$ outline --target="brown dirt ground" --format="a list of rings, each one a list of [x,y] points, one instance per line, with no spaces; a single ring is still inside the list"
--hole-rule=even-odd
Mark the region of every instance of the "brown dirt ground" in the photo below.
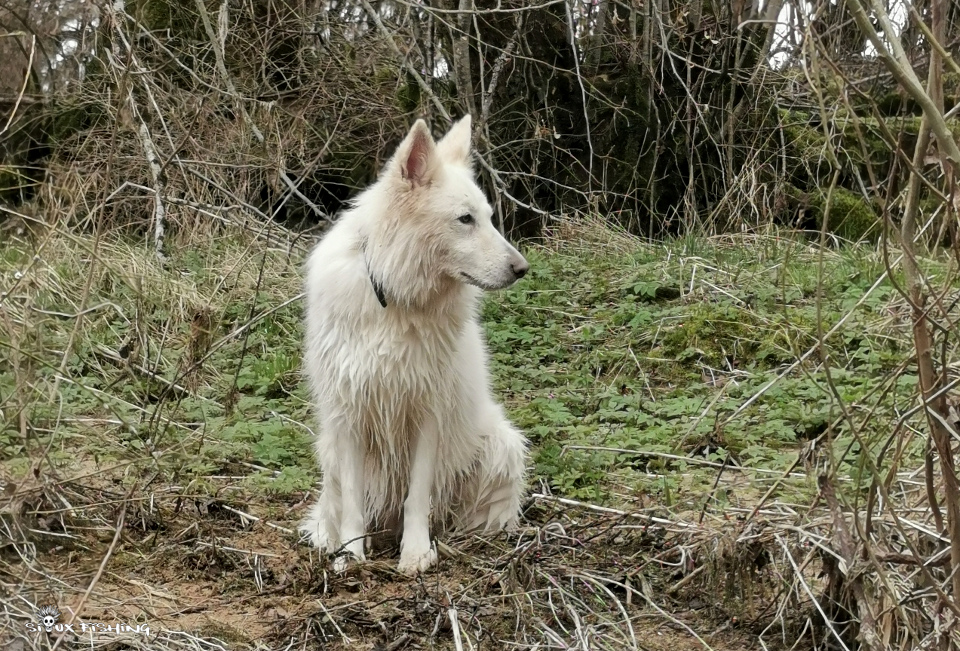
[[[631,649],[630,626],[638,649],[682,651],[709,648],[724,651],[759,648],[755,631],[731,618],[729,605],[694,582],[673,596],[665,589],[684,576],[675,566],[682,540],[666,529],[542,502],[528,504],[521,532],[490,537],[444,538],[439,568],[413,579],[396,572],[396,550],[384,551],[338,575],[294,534],[271,528],[265,521],[293,531],[308,505],[308,496],[252,497],[239,486],[191,497],[185,487],[172,486],[127,500],[113,473],[93,473],[85,466],[73,468],[77,482],[42,480],[21,486],[0,505],[1,515],[21,514],[20,524],[31,522],[38,553],[32,569],[0,544],[0,588],[20,592],[31,604],[56,603],[67,618],[74,611],[82,621],[148,623],[155,643],[142,638],[129,648],[174,648],[162,641],[179,632],[208,641],[225,649],[346,649],[350,650],[456,649],[449,605],[454,607],[464,649]],[[53,510],[55,489],[75,506],[83,497],[87,505],[79,515],[30,520],[25,512]],[[84,595],[110,547],[121,511],[125,520],[121,535],[89,597]],[[71,533],[72,539],[44,537],[43,529]],[[58,648],[91,648],[66,638]],[[258,522],[247,521],[227,507],[261,518]],[[650,597],[668,616],[651,607],[640,591]]]

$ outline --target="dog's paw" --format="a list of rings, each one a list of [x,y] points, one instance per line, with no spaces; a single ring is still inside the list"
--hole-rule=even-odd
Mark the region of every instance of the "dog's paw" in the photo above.
[[[423,572],[437,564],[437,553],[435,548],[429,547],[425,551],[419,552],[414,552],[402,551],[400,560],[398,566],[398,570],[403,573],[410,576],[415,576],[418,572]]]
[[[326,528],[324,524],[311,520],[303,523],[299,526],[299,531],[301,535],[301,541],[304,541],[323,552],[329,552],[331,549],[330,542],[326,532]]]
[[[348,569],[350,562],[351,558],[347,555],[341,555],[334,558],[333,563],[333,569],[335,573],[339,574],[343,574]]]
[[[335,573],[342,574],[348,570],[351,565],[355,565],[363,562],[366,560],[364,555],[356,556],[355,554],[345,551],[338,555],[333,560],[333,569]]]

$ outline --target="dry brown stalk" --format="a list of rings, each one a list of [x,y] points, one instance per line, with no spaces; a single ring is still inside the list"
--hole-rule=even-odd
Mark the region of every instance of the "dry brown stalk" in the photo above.
[[[952,178],[957,180],[960,169],[960,150],[943,116],[942,59],[938,48],[931,48],[928,80],[926,90],[920,83],[903,49],[884,7],[876,0],[872,0],[873,11],[888,37],[892,53],[874,28],[859,0],[847,0],[847,4],[860,28],[877,50],[882,60],[894,76],[923,109],[919,140],[916,147],[901,231],[901,245],[904,250],[904,267],[909,297],[913,311],[913,334],[916,351],[921,394],[933,443],[940,460],[944,490],[944,505],[947,512],[946,525],[951,541],[953,599],[960,599],[960,481],[957,476],[944,396],[939,392],[944,379],[935,369],[932,352],[931,321],[923,288],[924,282],[913,246],[915,237],[920,181],[919,176],[927,151],[928,127],[933,130],[945,166],[950,166],[954,172]],[[931,0],[931,32],[938,42],[943,43],[945,34],[945,3],[941,0]],[[928,463],[927,472],[928,495],[940,528],[945,524],[940,522],[933,488],[932,466]]]

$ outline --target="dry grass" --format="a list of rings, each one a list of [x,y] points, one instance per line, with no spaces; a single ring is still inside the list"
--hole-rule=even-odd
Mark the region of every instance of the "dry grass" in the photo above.
[[[449,538],[441,542],[440,568],[414,580],[395,572],[395,549],[338,576],[291,532],[310,498],[280,500],[246,492],[235,477],[218,477],[215,493],[195,494],[188,486],[150,485],[142,479],[125,480],[123,467],[101,468],[80,464],[62,477],[44,474],[37,481],[7,486],[2,503],[4,545],[0,554],[0,601],[3,605],[2,636],[11,648],[47,650],[52,642],[63,648],[144,649],[505,649],[734,649],[789,648],[802,628],[815,623],[816,608],[836,609],[827,597],[836,580],[824,559],[837,556],[831,545],[833,523],[827,513],[772,502],[754,515],[736,508],[696,526],[696,513],[676,514],[659,507],[620,513],[539,495],[526,504],[524,526],[515,534],[492,537]],[[104,632],[62,636],[28,632],[37,606],[57,603],[65,621],[117,623],[150,626],[150,635]],[[905,593],[911,589],[906,577],[897,579]],[[923,615],[914,611],[911,617],[920,625]]]
[[[222,452],[215,468],[188,470],[207,430],[164,402],[196,401],[229,412],[221,397],[236,358],[271,352],[248,349],[245,336],[260,321],[283,329],[280,307],[296,299],[304,240],[275,228],[270,239],[252,234],[208,239],[207,267],[173,269],[137,247],[104,238],[97,242],[55,228],[4,250],[6,289],[0,338],[17,384],[1,401],[9,441],[20,432],[27,455],[0,462],[4,490],[0,499],[0,639],[15,648],[238,649],[681,649],[789,648],[800,638],[820,648],[855,648],[861,604],[850,585],[860,582],[891,649],[898,640],[946,641],[951,613],[931,617],[937,583],[944,581],[945,548],[932,527],[918,470],[894,472],[884,490],[887,498],[871,510],[869,544],[858,543],[854,557],[842,548],[839,532],[854,533],[869,520],[856,492],[833,499],[836,477],[823,471],[822,436],[807,444],[787,474],[700,465],[714,476],[714,489],[738,496],[723,508],[692,512],[687,501],[672,509],[652,498],[618,490],[619,510],[555,497],[542,481],[526,505],[521,531],[489,538],[443,538],[439,568],[413,581],[394,572],[396,549],[338,576],[293,534],[313,489],[274,490],[282,475]],[[548,237],[542,251],[629,252],[638,242],[598,223],[568,222]],[[80,636],[29,631],[37,607],[56,604]],[[814,474],[822,478],[821,494],[813,502],[789,504],[776,488]],[[80,630],[81,622],[149,626],[150,634]],[[128,358],[101,341],[106,327],[117,339],[135,333]],[[64,405],[64,392],[82,384],[100,402]],[[730,249],[765,245],[759,235],[719,242]],[[74,367],[70,347],[99,365]],[[112,292],[120,306],[87,311]],[[802,246],[795,255],[813,259],[815,250]],[[890,320],[903,321],[903,311],[893,304]],[[57,255],[24,256],[23,251],[55,251]],[[72,306],[72,313],[50,311],[50,305]],[[199,337],[213,323],[219,337]]]
[[[662,510],[618,515],[537,498],[527,505],[523,529],[514,535],[443,540],[440,568],[413,581],[397,573],[390,552],[337,576],[290,532],[306,505],[306,496],[296,504],[245,493],[229,478],[220,479],[219,497],[192,495],[181,486],[156,486],[143,491],[139,480],[121,488],[121,467],[57,479],[50,477],[9,490],[3,504],[6,543],[2,556],[3,636],[27,649],[44,649],[59,636],[26,631],[38,605],[56,603],[67,620],[150,625],[150,636],[106,632],[64,637],[60,648],[200,649],[317,648],[342,649],[464,648],[735,649],[755,647],[753,632],[778,581],[771,564],[756,559],[776,552],[776,538],[786,539],[793,554],[804,538],[768,521],[775,511],[746,531],[735,521],[698,528]],[[722,590],[703,592],[703,578],[723,584],[725,573],[694,571],[706,562],[748,573],[725,587],[743,608],[736,619],[728,617],[730,598]],[[797,520],[788,514],[777,514],[784,524]]]

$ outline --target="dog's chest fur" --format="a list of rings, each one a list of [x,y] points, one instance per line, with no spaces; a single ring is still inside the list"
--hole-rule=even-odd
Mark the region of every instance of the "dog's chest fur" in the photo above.
[[[319,345],[314,348],[320,356],[315,361],[322,370],[323,384],[317,388],[320,396],[336,400],[342,397],[363,402],[352,406],[364,420],[402,422],[430,407],[426,402],[429,396],[437,397],[438,390],[456,381],[454,369],[459,346],[465,345],[465,328],[474,327],[474,298],[466,291],[447,296],[428,310],[390,304],[382,308],[373,296],[374,290],[369,283],[356,289],[371,293],[369,297],[357,297],[357,309],[338,313],[327,312],[319,330],[313,334]]]
[[[441,454],[446,455],[452,469],[462,469],[476,452],[474,445],[453,434],[464,430],[449,423],[451,407],[463,404],[457,360],[459,346],[468,345],[469,335],[464,329],[474,327],[472,309],[454,302],[448,310],[430,314],[389,306],[376,315],[364,315],[377,321],[375,326],[368,322],[353,332],[354,337],[362,331],[365,343],[363,347],[349,345],[355,364],[347,385],[331,388],[355,401],[350,405],[365,454],[368,508],[372,514],[399,512],[416,441],[425,419],[431,412],[441,420]],[[365,363],[357,366],[358,350],[364,350]],[[439,481],[438,490],[444,490],[448,482],[446,478]],[[333,363],[341,368],[346,359],[341,358]],[[456,409],[458,419],[466,411],[462,407]]]
[[[355,380],[369,390],[380,407],[377,411],[401,410],[405,412],[417,412],[430,406],[424,402],[427,396],[436,395],[438,387],[448,386],[455,380],[454,369],[458,346],[462,345],[467,316],[455,308],[436,314],[427,314],[390,306],[384,309],[377,327],[366,329],[366,334],[375,338],[369,345],[370,358],[366,371],[358,374]]]

